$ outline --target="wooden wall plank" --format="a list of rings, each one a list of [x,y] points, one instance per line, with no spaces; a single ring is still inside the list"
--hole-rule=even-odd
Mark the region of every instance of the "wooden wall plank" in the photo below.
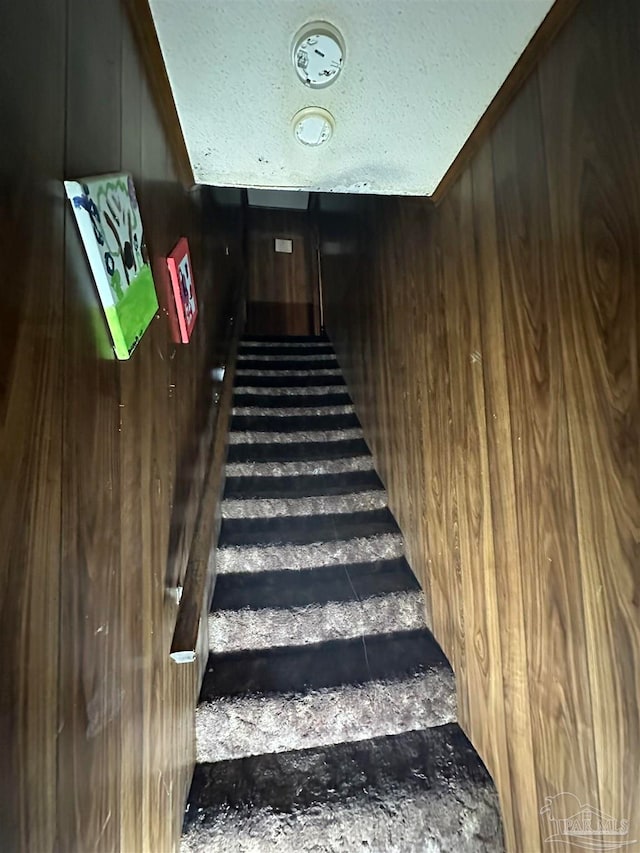
[[[432,217],[430,225],[430,244],[433,250],[421,262],[425,299],[424,308],[426,324],[426,366],[429,395],[427,425],[428,434],[425,462],[429,485],[424,519],[427,525],[426,557],[432,582],[432,606],[434,617],[434,628],[454,669],[462,678],[465,670],[464,620],[460,585],[461,575],[457,484],[455,480],[454,446],[451,440],[452,428],[451,367],[449,356],[449,338],[454,330],[449,328],[447,314],[447,235],[442,219]],[[419,575],[427,570],[418,568]]]
[[[591,700],[586,652],[581,583],[560,341],[557,265],[551,247],[548,197],[537,79],[532,78],[494,133],[493,150],[499,266],[502,288],[506,351],[516,490],[517,532],[521,546],[532,726],[539,802],[561,791],[569,791],[584,801],[600,806],[592,784],[596,771],[592,731]]]
[[[600,5],[589,1],[575,26],[565,33],[549,62],[541,70],[541,87],[552,217],[552,235],[557,254],[562,299],[560,312],[573,477],[583,581],[584,610],[601,808],[615,817],[631,819],[631,837],[640,836],[640,621],[639,615],[640,551],[640,343],[640,212],[638,131],[640,124],[637,84],[640,77],[640,9],[636,2],[617,2],[614,15],[603,16]]]
[[[67,207],[64,374],[64,430],[61,613],[61,657],[59,706],[61,728],[58,769],[58,841],[64,849],[112,850],[121,846],[121,810],[117,792],[122,760],[119,726],[123,695],[118,662],[122,659],[120,525],[121,468],[119,450],[121,424],[119,371],[109,349],[82,243],[71,213]],[[65,172],[70,178],[119,170],[121,159],[122,12],[119,5],[108,3],[94,9],[77,0],[68,3],[68,26]],[[93,30],[101,34],[97,40],[86,38]]]
[[[487,436],[488,471],[483,474],[490,495],[494,551],[497,616],[490,617],[499,627],[506,734],[506,756],[501,755],[502,744],[496,744],[487,760],[491,764],[507,759],[512,790],[499,786],[509,850],[517,850],[521,839],[527,839],[533,850],[541,843],[533,757],[529,687],[525,669],[527,658],[520,544],[517,532],[515,479],[508,385],[508,367],[505,350],[504,319],[499,271],[492,156],[490,146],[484,146],[472,165],[476,270],[479,286],[479,315],[485,400],[485,420]],[[486,564],[485,570],[490,576],[492,567]]]
[[[64,141],[65,45],[64,3],[55,0],[39,3],[14,4],[3,10],[3,27],[8,36],[3,43],[2,62],[7,71],[1,86],[3,125],[0,141],[0,236],[4,260],[0,296],[0,540],[4,551],[0,560],[0,635],[4,652],[0,698],[0,749],[3,761],[0,776],[0,846],[7,850],[54,851],[56,804],[58,654],[62,429],[62,401],[64,193],[61,183],[64,161]],[[29,34],[28,48],[39,61],[28,61],[19,33]],[[34,31],[32,24],[36,14],[41,25]]]
[[[459,715],[464,729],[474,732],[474,744],[492,772],[501,795],[503,812],[510,816],[513,810],[506,732],[497,583],[490,482],[487,413],[483,376],[486,362],[494,358],[494,352],[484,350],[480,320],[479,269],[476,255],[473,186],[472,175],[468,170],[441,205],[439,216],[446,239],[441,246],[444,273],[443,292],[445,298],[451,407],[449,435],[439,439],[451,447],[457,505],[459,583],[457,589],[458,607],[462,612],[456,642],[463,650],[462,665],[456,672],[459,700]],[[510,819],[506,825],[509,847],[515,847],[514,823]]]

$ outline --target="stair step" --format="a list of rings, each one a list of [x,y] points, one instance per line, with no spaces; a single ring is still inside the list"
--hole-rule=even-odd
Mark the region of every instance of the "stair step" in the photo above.
[[[248,355],[240,355],[237,362],[237,368],[243,371],[255,370],[256,372],[276,370],[301,371],[307,371],[326,370],[334,372],[339,371],[339,366],[335,356],[323,354],[303,357],[269,356],[252,357]]]
[[[232,410],[232,415],[237,416],[270,417],[285,418],[335,415],[347,415],[354,414],[355,410],[352,404],[341,404],[343,405],[329,406],[313,405],[297,407],[299,406],[269,406],[267,407],[258,405],[242,406],[234,406]]]
[[[215,610],[209,615],[209,646],[212,653],[217,654],[273,648],[309,645],[326,641],[422,629],[424,625],[424,600],[420,589],[373,596],[360,600],[354,597],[341,601],[315,602],[302,606],[285,608],[279,605],[257,609]]]
[[[318,335],[303,335],[299,336],[291,335],[278,336],[274,335],[247,335],[242,338],[241,342],[241,346],[252,345],[289,345],[306,344],[310,345],[323,344],[330,345],[329,339],[325,333]]]
[[[276,363],[293,360],[300,363],[304,366],[310,362],[334,362],[334,366],[338,365],[335,354],[330,347],[325,351],[319,351],[318,348],[293,348],[289,347],[279,352],[274,352],[272,348],[266,352],[256,352],[256,348],[249,348],[243,351],[239,350],[237,358],[239,363],[245,364],[248,361],[253,361],[260,365],[271,362]]]
[[[269,431],[281,433],[299,431],[336,430],[359,428],[360,424],[354,412],[345,414],[314,414],[303,416],[294,415],[288,416],[273,416],[268,414],[254,415],[233,415],[231,423],[231,430],[238,431]]]
[[[299,693],[346,684],[360,684],[372,680],[396,680],[409,677],[435,667],[450,667],[443,652],[429,631],[425,628],[421,630],[329,641],[301,646],[216,654],[210,653],[201,690],[201,701],[210,701],[217,698],[250,694]]]
[[[401,851],[405,853],[446,850],[462,853],[496,853],[503,849],[498,800],[488,772],[457,724],[446,725],[366,740],[197,765],[190,793],[183,850],[191,853],[258,850],[262,853],[298,853],[302,851]]]
[[[268,571],[261,573],[224,573],[218,575],[212,607],[215,611],[268,608],[302,607],[316,603],[369,598],[373,596],[421,589],[404,557],[371,562],[334,565],[293,572],[289,571]]]
[[[372,680],[362,684],[348,684],[300,693],[281,695],[253,695],[228,698],[199,704],[196,715],[197,760],[201,762],[219,761],[234,758],[335,744],[350,740],[359,740],[454,722],[456,718],[455,683],[451,669],[434,667],[408,678],[390,681]]]
[[[230,445],[241,444],[276,444],[310,442],[326,442],[355,439],[359,439],[363,437],[362,429],[358,426],[335,430],[331,429],[299,430],[280,432],[271,431],[233,430],[229,433],[228,440]]]
[[[228,448],[227,461],[231,463],[236,462],[272,462],[305,461],[339,459],[369,455],[368,447],[362,438],[331,441],[315,441],[280,443],[246,443],[230,444]]]
[[[236,498],[264,498],[309,497],[319,495],[341,495],[384,488],[374,469],[360,471],[349,471],[338,474],[326,474],[270,477],[266,476],[227,476],[224,495],[225,499]]]
[[[371,562],[402,557],[404,552],[404,546],[401,534],[397,531],[382,535],[324,542],[315,542],[307,544],[279,545],[267,546],[261,545],[229,546],[219,549],[217,556],[217,565],[218,573],[251,574],[280,570],[290,572],[356,562]]]
[[[342,376],[339,372],[325,371],[314,374],[307,374],[303,372],[281,372],[274,371],[266,372],[236,370],[236,388],[266,388],[271,389],[284,388],[307,389],[311,387],[337,387],[345,384]]]
[[[317,393],[310,394],[305,392],[295,393],[280,393],[275,395],[269,394],[267,389],[261,389],[262,393],[234,393],[234,407],[258,407],[263,410],[270,408],[326,407],[351,405],[350,396],[343,390],[338,390],[332,393],[324,393],[323,388],[316,388]],[[284,389],[290,391],[293,389]]]
[[[309,343],[300,342],[288,343],[267,343],[261,342],[241,343],[238,350],[238,354],[252,356],[263,355],[269,357],[274,357],[280,355],[289,356],[326,355],[335,356],[334,349],[330,343],[321,341]]]
[[[220,532],[219,549],[223,550],[227,546],[304,544],[309,543],[351,539],[398,532],[398,526],[387,508],[375,510],[349,513],[334,513],[315,516],[280,517],[276,518],[223,519]]]
[[[387,505],[387,497],[384,489],[376,489],[371,491],[340,495],[298,496],[283,498],[247,498],[235,499],[229,498],[222,501],[221,508],[222,519],[248,519],[332,515],[384,509]]]
[[[339,473],[344,474],[352,472],[370,472],[374,470],[372,457],[368,454],[357,456],[333,459],[321,459],[313,461],[229,462],[226,467],[227,478],[253,479],[258,480],[268,478],[276,480],[283,477],[297,478],[307,476],[312,477]]]

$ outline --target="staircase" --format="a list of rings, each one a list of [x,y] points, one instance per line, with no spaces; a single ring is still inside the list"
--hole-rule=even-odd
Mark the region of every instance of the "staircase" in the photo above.
[[[239,353],[218,558],[218,574],[209,625],[210,653],[196,717],[197,763],[185,818],[182,850],[269,853],[273,851],[497,851],[503,849],[497,794],[484,765],[456,722],[455,687],[452,669],[425,624],[423,594],[403,555],[403,539],[390,511],[330,343],[326,338],[254,339],[243,341]]]

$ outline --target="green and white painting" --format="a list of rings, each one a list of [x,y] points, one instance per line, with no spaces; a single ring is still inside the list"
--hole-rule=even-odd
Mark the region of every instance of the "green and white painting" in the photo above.
[[[116,358],[128,359],[158,309],[158,304],[151,270],[145,250],[141,217],[132,178],[127,172],[87,178],[75,181],[65,181],[66,193],[71,202],[112,337]]]

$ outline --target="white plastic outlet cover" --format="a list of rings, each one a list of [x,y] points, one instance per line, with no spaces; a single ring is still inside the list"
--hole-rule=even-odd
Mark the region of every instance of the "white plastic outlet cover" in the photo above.
[[[329,111],[320,107],[307,107],[296,114],[293,119],[294,137],[303,145],[309,147],[318,147],[328,142],[332,137],[335,126],[335,120]]]
[[[293,46],[293,62],[296,73],[303,84],[314,89],[323,88],[335,82],[342,69],[345,52],[344,41],[336,28],[326,22],[313,22],[305,25],[296,35]]]

